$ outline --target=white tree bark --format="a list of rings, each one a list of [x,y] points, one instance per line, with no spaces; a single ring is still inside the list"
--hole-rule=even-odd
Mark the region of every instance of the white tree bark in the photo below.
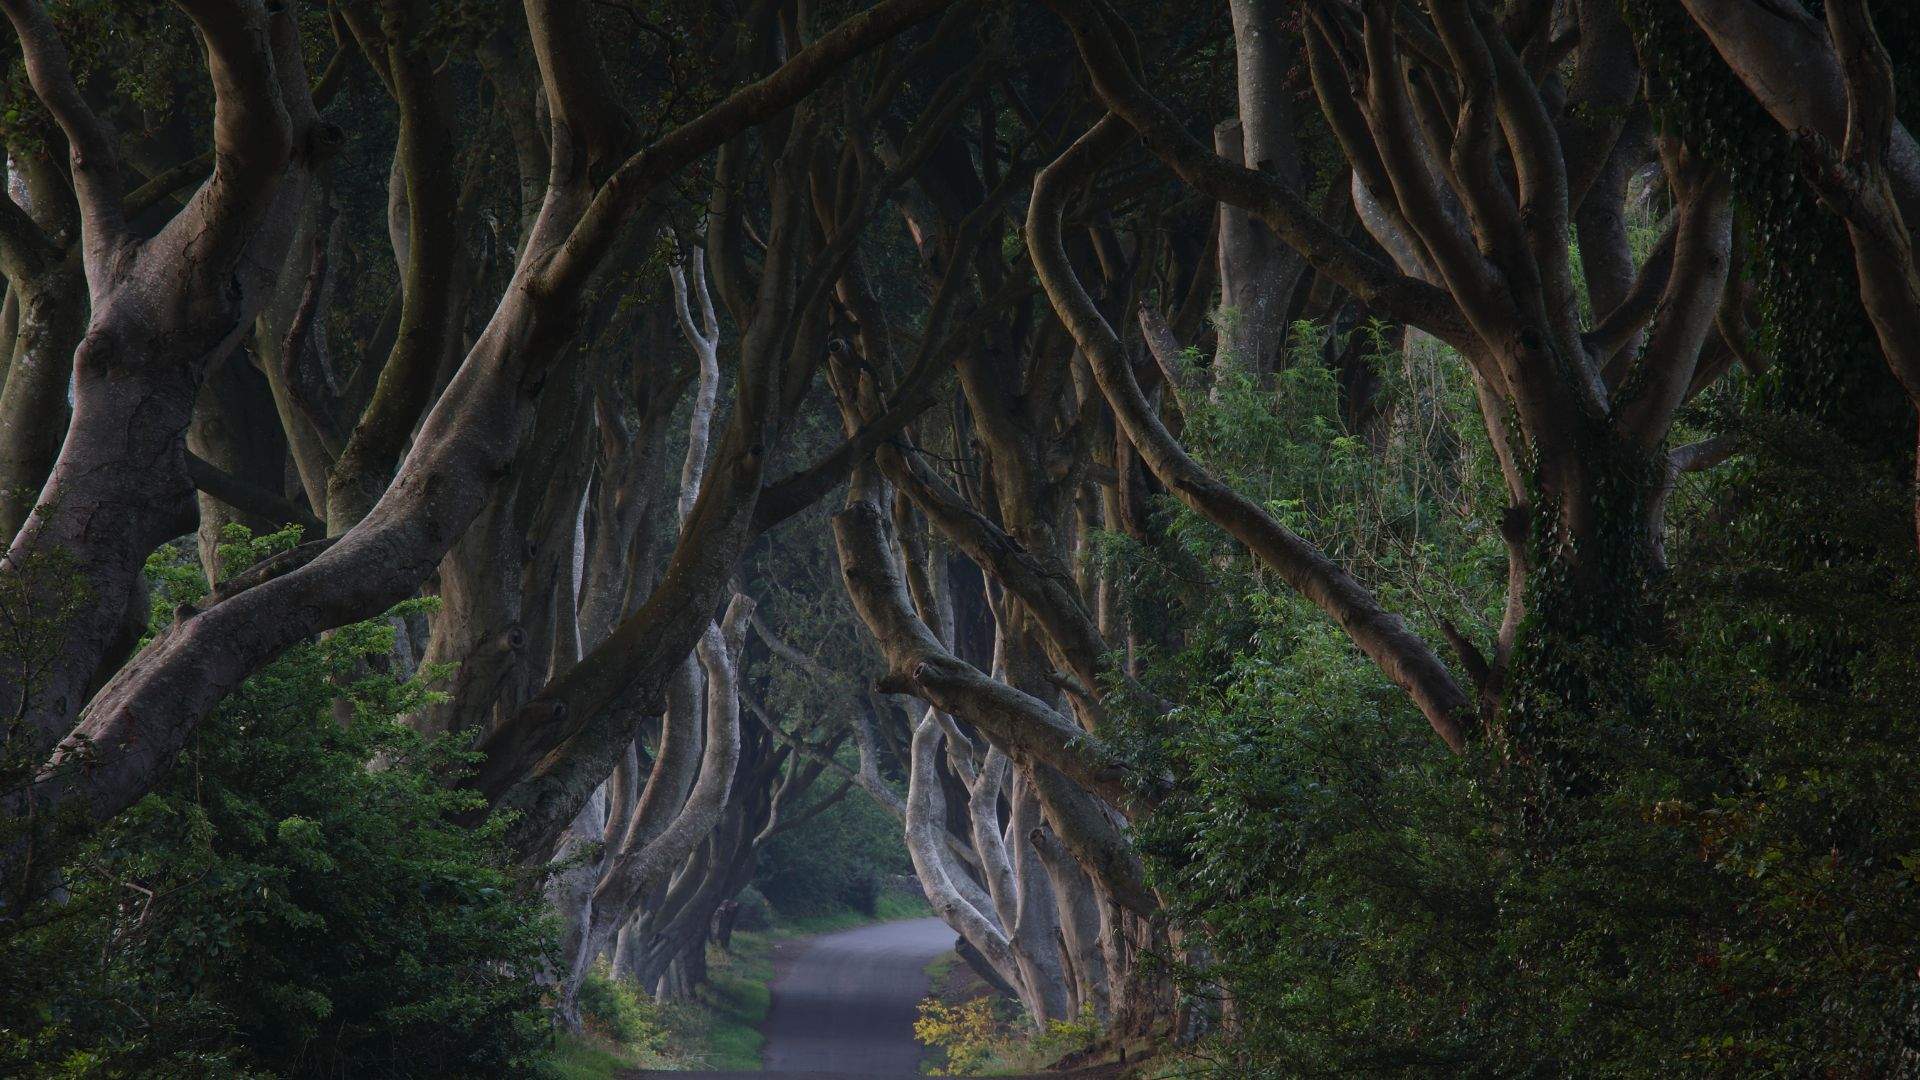
[[[934,763],[945,735],[931,707],[914,730],[910,760],[905,832],[909,854],[928,900],[936,912],[953,930],[974,947],[1006,982],[1020,987],[1019,967],[1008,932],[998,918],[992,899],[964,870],[949,860],[940,834],[945,830],[945,803]]]
[[[1074,1010],[1069,1000],[1068,978],[1061,950],[1062,931],[1053,884],[1035,849],[1031,836],[1043,828],[1040,801],[1032,783],[1019,776],[1013,786],[1006,844],[1011,853],[1017,890],[1016,916],[1011,937],[1032,1022],[1041,1030],[1051,1021],[1070,1019]]]
[[[1295,62],[1294,50],[1279,24],[1285,6],[1277,0],[1230,0],[1237,80],[1237,117],[1216,129],[1216,151],[1225,158],[1298,187],[1302,171],[1286,84]],[[1231,205],[1222,205],[1219,228],[1219,269],[1222,315],[1219,337],[1220,358],[1236,368],[1258,374],[1277,363],[1285,339],[1287,307],[1305,265],[1297,253],[1282,243],[1256,215]]]
[[[612,945],[617,930],[630,919],[636,902],[680,867],[713,828],[727,804],[740,751],[738,655],[752,601],[737,593],[721,626],[712,627],[699,646],[699,659],[707,674],[706,743],[700,762],[700,774],[678,815],[648,843],[638,845],[630,835],[609,862],[593,894],[587,932],[574,954],[565,997],[570,1003],[595,960]],[[641,826],[643,815],[636,815],[634,826]]]
[[[608,831],[606,856],[599,865],[599,880],[585,911],[585,929],[569,953],[572,963],[562,998],[570,1004],[596,959],[613,948],[616,936],[634,921],[636,909],[690,854],[726,804],[739,751],[738,653],[753,604],[736,594],[726,617],[726,626],[710,624],[697,648],[698,657],[688,656],[669,685],[669,707],[656,766],[621,832]],[[718,360],[719,328],[704,270],[704,254],[695,246],[686,267],[676,263],[669,269],[678,320],[687,342],[695,351],[699,374],[688,426],[688,446],[682,465],[677,514],[683,535],[704,484],[720,376]],[[703,668],[706,727],[703,749],[699,740]],[[696,303],[701,313],[696,321],[691,309]]]

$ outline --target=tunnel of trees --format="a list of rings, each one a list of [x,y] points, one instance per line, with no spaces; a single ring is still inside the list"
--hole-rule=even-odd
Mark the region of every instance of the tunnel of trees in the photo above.
[[[701,985],[714,913],[739,897],[785,834],[852,800],[884,815],[965,959],[1038,1025],[1092,1015],[1109,1043],[1187,1048],[1211,1075],[1886,1076],[1920,1072],[1920,277],[1913,248],[1920,215],[1920,6],[1887,0],[6,0],[0,343],[0,1072],[22,1075],[523,1075],[596,966],[662,999]]]

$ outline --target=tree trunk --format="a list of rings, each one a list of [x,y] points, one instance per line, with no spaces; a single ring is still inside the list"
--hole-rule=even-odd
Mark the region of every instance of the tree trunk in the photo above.
[[[1295,251],[1284,245],[1258,217],[1241,208],[1223,204],[1220,215],[1218,251],[1221,306],[1217,370],[1236,370],[1257,376],[1276,369],[1283,361],[1289,303],[1306,264]],[[1303,175],[1287,85],[1298,60],[1296,40],[1279,25],[1287,6],[1278,0],[1230,0],[1237,80],[1238,116],[1215,129],[1215,150],[1224,158],[1298,187]]]

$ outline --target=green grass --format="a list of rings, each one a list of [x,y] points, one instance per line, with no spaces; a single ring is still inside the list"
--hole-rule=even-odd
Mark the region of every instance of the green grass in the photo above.
[[[949,951],[936,957],[927,964],[924,970],[935,993],[946,987],[961,960],[957,952]]]
[[[715,1070],[753,1071],[760,1068],[764,1039],[759,1030],[770,1008],[770,982],[773,975],[773,947],[782,935],[780,931],[756,932],[738,931],[733,935],[733,953],[712,952],[709,963],[710,984],[698,992],[705,1021],[700,1032],[700,1049],[689,1055]]]
[[[623,1070],[639,1067],[643,1064],[638,1057],[595,1037],[561,1032],[557,1037],[554,1051],[547,1063],[553,1080],[607,1080]]]

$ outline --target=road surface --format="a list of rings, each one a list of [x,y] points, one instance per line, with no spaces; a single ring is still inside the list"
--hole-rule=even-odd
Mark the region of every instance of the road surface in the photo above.
[[[732,1080],[754,1076],[775,1075],[798,1080],[922,1080],[919,1064],[923,1051],[912,1035],[919,1001],[929,992],[926,964],[953,946],[955,935],[942,921],[931,918],[879,924],[803,940],[780,968],[773,983],[768,1017],[765,1023],[764,1073],[636,1073],[630,1077],[660,1080]]]
[[[918,1078],[923,1049],[912,1034],[919,1003],[930,991],[925,968],[936,957],[954,947],[955,933],[937,917],[879,924],[809,939],[773,984],[763,1059],[767,1073],[823,1072],[848,1077]]]

